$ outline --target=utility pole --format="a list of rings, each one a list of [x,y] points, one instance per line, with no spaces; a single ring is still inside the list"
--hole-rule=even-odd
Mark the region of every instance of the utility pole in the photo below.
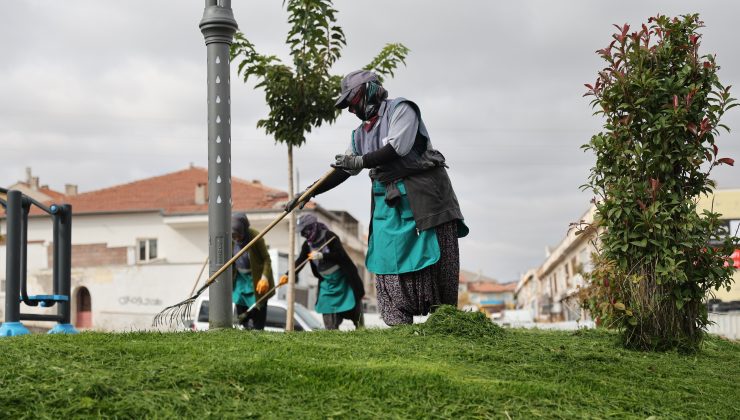
[[[199,25],[204,37],[207,50],[208,156],[209,259],[209,271],[212,276],[232,255],[231,222],[231,152],[230,69],[230,48],[234,35],[238,28],[231,7],[231,0],[206,0],[203,17]],[[226,270],[209,288],[209,328],[231,328],[233,323],[231,270]]]

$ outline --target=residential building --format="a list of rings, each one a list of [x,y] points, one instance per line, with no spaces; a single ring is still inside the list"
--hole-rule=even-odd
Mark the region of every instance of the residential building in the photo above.
[[[595,250],[595,232],[590,226],[596,208],[592,206],[580,219],[580,224],[571,226],[565,237],[555,248],[547,250],[545,261],[539,268],[529,270],[521,278],[517,287],[517,309],[531,309],[537,322],[571,321],[583,319],[584,315],[580,308],[580,303],[576,296],[577,289],[585,283],[581,271],[590,271],[591,261],[591,255]]]
[[[460,271],[458,306],[462,308],[475,308],[483,311],[490,315],[497,314],[506,309],[511,309],[515,308],[514,293],[516,286],[516,282],[501,284],[497,280],[484,276],[481,272],[475,273],[464,270]]]
[[[544,262],[539,267],[530,269],[520,278],[516,291],[517,308],[531,310],[537,322],[547,322],[583,320],[588,319],[588,314],[582,311],[576,295],[579,287],[585,285],[582,273],[591,271],[591,256],[596,250],[597,235],[596,230],[590,227],[595,213],[595,206],[591,206],[581,218],[580,223],[571,226],[563,240],[553,249],[548,248]],[[720,213],[726,227],[731,234],[737,235],[740,218],[740,190],[716,190],[713,195],[700,198],[697,211],[711,208]],[[740,301],[740,270],[736,270],[733,287],[728,291],[724,289],[714,292],[715,297],[723,301]],[[733,255],[735,266],[740,268],[740,250],[736,250]]]
[[[533,319],[537,319],[540,315],[540,301],[543,297],[540,292],[541,283],[538,278],[536,269],[529,269],[521,278],[516,287],[514,294],[516,302],[516,309],[524,309],[529,310],[532,315]]]
[[[72,206],[72,322],[79,327],[100,330],[135,330],[149,328],[154,315],[166,306],[177,302],[191,295],[196,285],[196,279],[208,255],[208,173],[206,169],[192,166],[183,170],[95,191],[79,193],[68,187],[65,194],[38,187],[20,185],[29,190],[46,195],[44,202],[67,203]],[[232,212],[243,211],[247,213],[252,227],[260,231],[283,213],[283,207],[287,200],[287,193],[266,186],[256,180],[250,181],[232,178]],[[51,289],[52,224],[50,218],[34,207],[28,222],[28,286],[30,294],[49,294]],[[328,211],[312,201],[303,211],[313,213],[340,237],[350,256],[357,265],[368,292],[368,305],[373,306],[374,279],[363,265],[367,247],[363,229],[349,213]],[[275,278],[287,270],[288,222],[286,217],[264,236],[271,255]],[[316,296],[316,280],[307,269],[300,274],[295,299],[312,309]],[[5,246],[0,244],[0,298],[4,303]],[[22,307],[22,311],[44,313],[49,309]],[[4,212],[0,210],[0,232],[5,231]],[[209,273],[206,269],[197,284],[202,285]],[[297,236],[296,243],[301,244],[303,239]]]
[[[518,283],[514,282],[503,284],[488,282],[471,283],[468,290],[471,303],[475,304],[489,315],[499,314],[506,309],[514,309],[515,305],[514,292]]]
[[[698,209],[700,212],[705,209],[720,213],[725,226],[729,233],[735,236],[740,235],[740,189],[729,189],[725,190],[716,190],[713,195],[701,197],[698,203]],[[740,301],[740,270],[736,270],[734,276],[734,282],[730,290],[724,289],[713,291],[714,297],[724,302]],[[736,267],[740,269],[740,248],[733,255]]]
[[[17,190],[39,202],[62,202],[66,196],[73,196],[77,194],[77,186],[72,184],[66,184],[64,193],[50,189],[48,185],[41,185],[40,182],[39,177],[33,176],[31,167],[26,168],[26,181],[20,181],[7,187],[8,190]]]

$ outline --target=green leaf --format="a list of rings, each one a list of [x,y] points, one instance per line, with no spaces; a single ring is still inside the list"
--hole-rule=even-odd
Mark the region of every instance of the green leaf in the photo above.
[[[385,46],[371,62],[364,67],[365,70],[374,71],[382,81],[385,77],[394,75],[394,71],[400,63],[405,65],[405,59],[410,51],[407,47],[399,43],[390,43],[385,45]]]

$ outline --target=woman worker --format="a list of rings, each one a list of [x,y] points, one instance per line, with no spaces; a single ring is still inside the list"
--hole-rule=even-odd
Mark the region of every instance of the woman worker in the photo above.
[[[233,285],[232,300],[235,305],[240,324],[247,329],[263,330],[265,325],[267,313],[267,302],[274,293],[274,291],[253,310],[245,314],[248,308],[273,288],[274,283],[271,266],[271,261],[264,238],[260,238],[252,247],[238,258],[233,267]],[[235,255],[255,237],[260,233],[256,230],[250,228],[249,222],[245,213],[234,213],[232,217],[232,223],[233,255]]]
[[[315,191],[314,195],[328,191],[367,167],[372,182],[371,222],[366,267],[376,274],[376,293],[381,316],[387,325],[412,324],[414,315],[425,315],[441,304],[457,305],[459,274],[459,257],[458,238],[467,235],[468,231],[448,175],[444,155],[432,148],[430,137],[416,104],[404,98],[387,99],[388,94],[374,73],[362,70],[349,73],[341,82],[341,94],[335,105],[339,108],[347,108],[363,122],[352,133],[350,146],[344,154],[336,155],[333,167],[338,169]],[[286,211],[300,204],[297,197],[286,204]]]
[[[310,259],[311,271],[319,282],[315,311],[322,314],[326,329],[336,330],[344,319],[348,319],[352,321],[357,329],[363,326],[363,320],[362,299],[364,295],[364,288],[356,267],[348,255],[336,234],[331,231],[312,214],[304,214],[298,220],[297,229],[305,239],[298,257],[295,263],[297,267],[307,259]],[[286,273],[280,277],[280,285],[288,283],[288,277]],[[296,274],[301,271],[297,269]]]

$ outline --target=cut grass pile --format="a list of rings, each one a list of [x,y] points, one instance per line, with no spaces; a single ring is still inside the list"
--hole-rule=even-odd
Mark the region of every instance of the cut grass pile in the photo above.
[[[460,311],[452,306],[446,305],[441,307],[427,319],[425,323],[419,324],[412,327],[415,334],[426,335],[436,335],[441,336],[446,335],[472,339],[479,339],[495,337],[501,334],[504,330],[497,325],[489,321],[486,315],[481,312],[467,312]]]
[[[309,418],[648,418],[740,418],[740,345],[715,338],[707,339],[700,353],[688,356],[675,353],[642,353],[621,349],[614,334],[602,331],[552,332],[533,330],[503,330],[474,315],[439,310],[424,324],[381,330],[279,334],[241,331],[218,331],[203,333],[85,333],[74,336],[35,335],[0,339],[0,418],[66,418],[70,417],[179,418],[226,417]]]

